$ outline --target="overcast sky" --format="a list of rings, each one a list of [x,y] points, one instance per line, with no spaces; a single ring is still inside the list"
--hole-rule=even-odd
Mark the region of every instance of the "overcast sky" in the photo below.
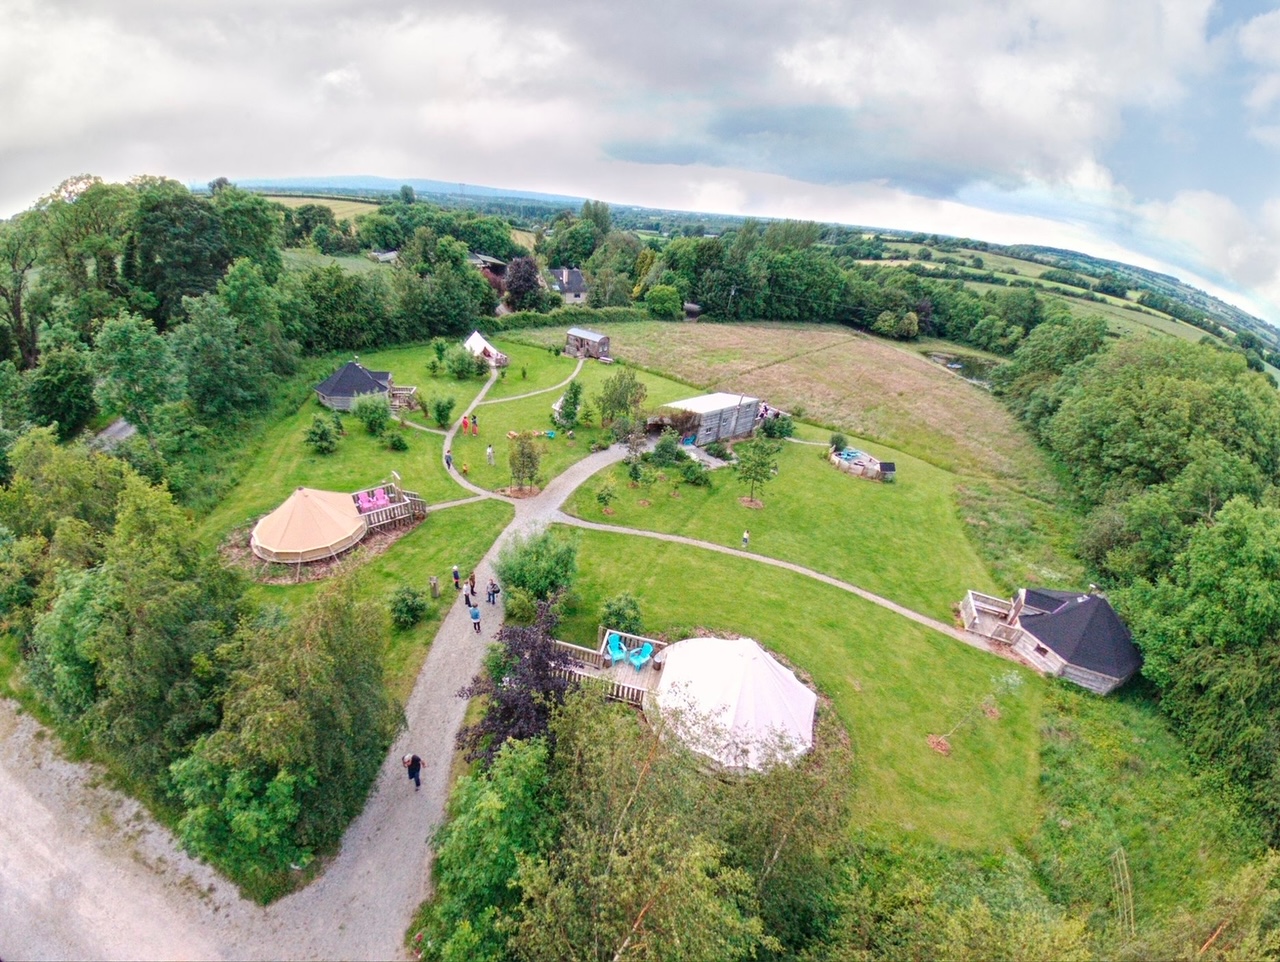
[[[188,181],[347,174],[426,178],[593,197],[649,206],[820,219],[1067,247],[1172,271],[1275,321],[1280,320],[1280,14],[1275,2],[1174,0],[654,0],[625,5],[591,0],[396,4],[322,0],[0,1],[0,217],[21,210],[69,175],[88,171],[113,180],[149,172]]]

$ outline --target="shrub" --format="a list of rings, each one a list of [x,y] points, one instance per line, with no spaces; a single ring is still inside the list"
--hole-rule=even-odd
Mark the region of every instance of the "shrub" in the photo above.
[[[600,609],[600,621],[604,627],[634,634],[641,634],[644,629],[639,604],[636,598],[628,592],[623,592],[606,600]]]
[[[710,486],[710,473],[702,462],[691,458],[681,466],[681,476],[683,481],[692,486],[699,487]]]
[[[658,319],[677,320],[683,315],[683,301],[678,290],[674,286],[666,285],[657,285],[649,289],[645,297],[645,304],[650,315]]]
[[[714,441],[703,447],[707,454],[719,460],[725,461],[729,461],[733,459],[733,455],[730,449],[722,442],[718,441]]]
[[[514,537],[500,552],[495,568],[500,581],[507,586],[509,612],[512,589],[519,588],[525,590],[536,600],[546,600],[572,582],[577,572],[577,544],[545,530],[532,535]]]
[[[610,432],[615,443],[624,443],[630,435],[635,425],[631,418],[624,415],[617,418],[613,421],[610,427]]]
[[[456,345],[448,351],[444,362],[445,367],[457,380],[464,380],[476,375],[475,356],[462,345]]]
[[[351,412],[365,427],[370,434],[376,436],[382,435],[391,420],[391,413],[389,401],[385,395],[373,393],[357,396]]]
[[[419,591],[407,585],[401,585],[391,595],[389,605],[392,624],[399,630],[406,630],[417,624],[427,612],[429,606],[426,597]]]
[[[331,421],[320,414],[315,414],[305,436],[305,442],[313,448],[318,454],[325,455],[333,453],[338,445],[338,438]]]
[[[434,398],[430,401],[431,415],[437,426],[443,429],[450,423],[452,412],[456,403],[454,397]]]
[[[605,481],[596,491],[596,499],[602,508],[608,508],[616,498],[616,486],[611,478]]]
[[[848,445],[846,436],[841,433],[837,432],[832,434],[829,439],[829,446],[837,451],[843,451]]]
[[[524,588],[517,586],[507,586],[504,607],[504,615],[505,621],[520,625],[531,625],[537,616],[537,604],[532,594]]]
[[[661,434],[650,457],[651,463],[661,467],[673,466],[687,459],[688,455],[681,449],[679,436],[672,429],[667,428]]]
[[[790,415],[781,415],[777,417],[770,417],[763,420],[761,424],[761,431],[764,436],[771,439],[779,439],[791,437],[795,432],[795,427],[793,419]]]
[[[388,436],[387,441],[388,448],[393,451],[407,451],[409,448],[408,442],[402,433],[394,432]]]
[[[345,426],[338,411],[335,410],[331,412],[331,420],[335,434],[339,437],[346,436]]]

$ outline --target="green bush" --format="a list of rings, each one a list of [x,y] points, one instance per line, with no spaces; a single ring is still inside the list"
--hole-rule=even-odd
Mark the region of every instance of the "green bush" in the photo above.
[[[673,466],[688,459],[688,454],[681,449],[680,440],[675,431],[667,428],[661,434],[649,459],[652,464],[661,467]]]
[[[608,508],[616,498],[616,487],[612,479],[611,477],[601,484],[596,493],[596,499],[602,508]]]
[[[719,441],[715,441],[706,445],[704,449],[707,454],[719,460],[725,461],[729,461],[733,459],[733,455],[729,448],[723,443]]]
[[[694,487],[710,487],[710,473],[703,463],[691,458],[680,467],[682,481]]]
[[[325,455],[333,453],[338,445],[338,437],[332,422],[320,414],[315,414],[305,436],[305,442],[315,450],[318,454]]]
[[[829,439],[829,445],[838,452],[844,450],[848,445],[846,436],[842,433],[836,432],[831,435]]]
[[[409,445],[403,434],[398,432],[393,432],[388,436],[387,441],[388,448],[393,451],[408,451]]]
[[[600,611],[600,622],[606,628],[613,629],[633,634],[642,634],[644,628],[638,600],[628,592],[623,592],[605,600]]]
[[[545,600],[571,584],[577,572],[577,547],[575,543],[545,530],[532,535],[514,537],[500,552],[495,568],[500,582],[507,586],[508,594],[507,606],[509,614],[512,601],[511,594],[515,588],[523,589],[536,600]]]
[[[669,285],[657,285],[649,289],[645,297],[646,308],[651,316],[658,319],[671,320],[678,320],[683,314],[683,301],[678,290],[674,287]]]
[[[505,621],[519,625],[526,626],[532,624],[537,616],[537,604],[535,599],[529,591],[521,587],[507,585],[504,609]]]
[[[761,433],[766,437],[772,439],[780,439],[792,437],[795,432],[795,425],[793,419],[790,415],[781,415],[777,417],[765,418],[761,423]]]
[[[391,411],[389,401],[385,395],[373,393],[358,395],[352,408],[352,413],[365,427],[370,434],[376,436],[381,436],[386,429],[391,420]]]
[[[407,585],[401,585],[391,594],[389,606],[392,623],[398,630],[406,630],[414,626],[423,618],[428,608],[428,601],[422,593]]]
[[[444,362],[445,367],[452,376],[459,380],[466,380],[476,374],[475,356],[460,344],[449,349]]]
[[[447,427],[450,421],[456,402],[452,396],[443,398],[432,398],[429,403],[431,415],[437,426],[443,429]]]

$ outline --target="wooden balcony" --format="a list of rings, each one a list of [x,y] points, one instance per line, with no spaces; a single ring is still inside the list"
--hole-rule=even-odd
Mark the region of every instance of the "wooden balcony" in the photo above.
[[[598,682],[606,686],[606,697],[644,709],[652,692],[656,689],[661,676],[662,654],[668,643],[620,631],[616,632],[629,650],[647,643],[653,645],[654,651],[649,661],[638,670],[626,660],[611,665],[607,650],[606,636],[614,630],[601,627],[599,631],[599,647],[593,649],[557,640],[554,645],[569,658],[569,664],[563,671],[564,676],[586,681]]]

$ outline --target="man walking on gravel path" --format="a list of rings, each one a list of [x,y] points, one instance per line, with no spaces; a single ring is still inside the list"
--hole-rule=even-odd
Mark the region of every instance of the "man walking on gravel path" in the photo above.
[[[414,783],[415,791],[419,791],[421,786],[420,777],[422,762],[421,758],[415,754],[406,754],[403,758],[403,764],[407,771],[408,778]]]

